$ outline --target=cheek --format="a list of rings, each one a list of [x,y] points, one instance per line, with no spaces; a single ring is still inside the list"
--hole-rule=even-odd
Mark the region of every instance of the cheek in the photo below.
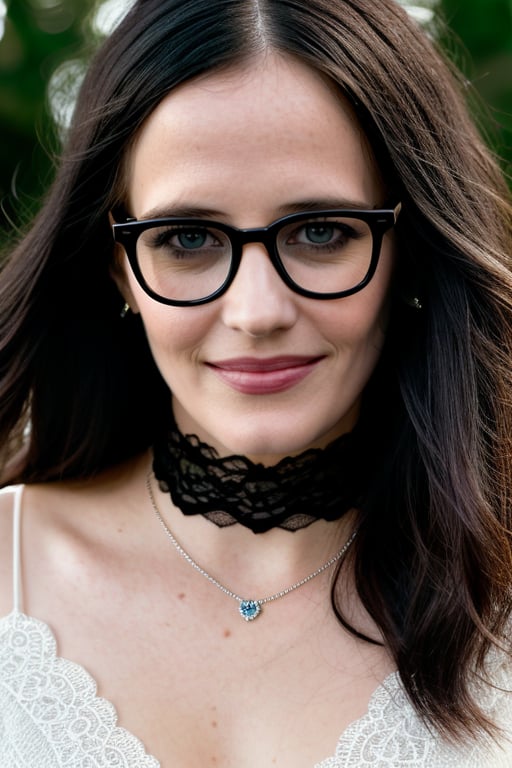
[[[335,311],[329,312],[324,310],[324,326],[326,333],[339,348],[370,349],[380,351],[385,340],[389,319],[391,299],[388,287],[390,281],[386,281],[386,290],[383,285],[372,287],[372,283],[359,293],[341,300]]]
[[[193,358],[195,357],[212,323],[212,309],[210,305],[206,305],[198,307],[176,307],[164,305],[154,301],[139,290],[135,289],[135,297],[141,318],[149,344],[156,362],[162,373],[166,370],[171,370],[174,362],[182,357]]]
[[[344,385],[354,389],[354,394],[364,388],[378,361],[385,342],[389,320],[391,299],[390,288],[392,269],[382,271],[379,277],[384,278],[371,283],[359,293],[341,300],[326,325],[326,334],[334,348],[337,361],[337,369]]]
[[[352,363],[358,358],[363,358],[368,355],[373,359],[379,353],[383,346],[386,334],[388,314],[387,307],[383,307],[377,314],[365,312],[338,313],[336,317],[332,318],[325,332],[326,336],[341,355],[352,355]]]
[[[364,300],[360,308],[360,320],[362,332],[366,326],[369,338],[373,338],[380,348],[384,342],[389,322],[392,294],[392,286],[396,260],[393,237],[386,236],[382,248],[381,256],[376,273],[368,286],[362,292]]]

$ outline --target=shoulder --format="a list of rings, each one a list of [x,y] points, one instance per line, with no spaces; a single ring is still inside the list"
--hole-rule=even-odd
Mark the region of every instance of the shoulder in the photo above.
[[[126,517],[139,501],[133,485],[145,488],[140,479],[146,470],[150,460],[145,456],[109,470],[91,479],[28,485],[24,487],[21,502],[20,548],[23,589],[23,610],[35,615],[45,607],[45,598],[57,589],[64,590],[67,583],[71,584],[86,568],[88,563],[97,567],[102,552],[107,560],[117,531],[123,527]],[[12,566],[13,562],[13,515],[15,487],[0,491],[0,617],[10,612],[13,604]]]

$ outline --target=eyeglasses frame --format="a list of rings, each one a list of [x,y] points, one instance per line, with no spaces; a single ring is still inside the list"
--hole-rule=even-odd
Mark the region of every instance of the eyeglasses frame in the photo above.
[[[400,202],[392,208],[372,209],[329,209],[318,211],[306,211],[287,215],[276,220],[265,227],[240,229],[224,223],[206,219],[195,218],[169,217],[140,220],[128,216],[124,222],[113,222],[112,229],[114,240],[124,248],[131,268],[137,281],[146,294],[160,303],[172,306],[195,306],[208,303],[220,297],[229,289],[237,273],[242,259],[244,246],[250,243],[260,243],[264,245],[272,264],[283,281],[292,291],[304,297],[321,300],[339,299],[359,292],[370,282],[375,273],[379,261],[384,234],[396,224],[402,206]],[[356,286],[342,291],[326,293],[319,293],[305,289],[295,283],[287,273],[278,253],[277,238],[279,231],[287,225],[307,220],[329,216],[344,217],[365,221],[369,225],[372,235],[372,253],[369,267],[365,276]],[[203,298],[188,300],[170,299],[159,295],[146,283],[138,262],[136,245],[139,236],[144,230],[169,225],[200,226],[219,230],[228,235],[232,248],[230,269],[222,285],[214,292]]]

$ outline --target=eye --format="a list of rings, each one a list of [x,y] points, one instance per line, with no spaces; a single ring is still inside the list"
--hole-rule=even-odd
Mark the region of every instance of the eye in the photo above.
[[[208,238],[208,233],[204,230],[191,230],[179,233],[177,236],[178,241],[181,246],[186,249],[202,248],[206,243]]]
[[[335,226],[325,223],[306,224],[303,228],[303,231],[306,239],[315,244],[326,244],[331,241],[335,233]]]
[[[212,231],[202,227],[191,228],[179,227],[168,227],[164,229],[154,230],[152,238],[152,248],[167,247],[165,246],[186,250],[195,250],[220,245],[219,240]]]
[[[361,236],[350,223],[342,219],[329,220],[325,219],[312,220],[285,228],[279,241],[281,248],[307,249],[314,251],[334,248],[338,249],[343,247],[352,240],[356,239]]]

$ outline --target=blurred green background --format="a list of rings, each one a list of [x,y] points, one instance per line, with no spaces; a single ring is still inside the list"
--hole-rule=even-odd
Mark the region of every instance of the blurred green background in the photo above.
[[[131,4],[131,0],[0,0],[0,121],[0,234],[4,239],[7,232],[12,232],[36,210],[44,190],[51,179],[55,154],[72,110],[73,95],[79,83],[86,61],[98,43]],[[501,158],[506,172],[510,174],[512,166],[512,0],[418,0],[414,3],[402,1],[409,11],[433,36],[437,37],[480,95],[487,108],[479,111],[479,121],[486,139]]]

